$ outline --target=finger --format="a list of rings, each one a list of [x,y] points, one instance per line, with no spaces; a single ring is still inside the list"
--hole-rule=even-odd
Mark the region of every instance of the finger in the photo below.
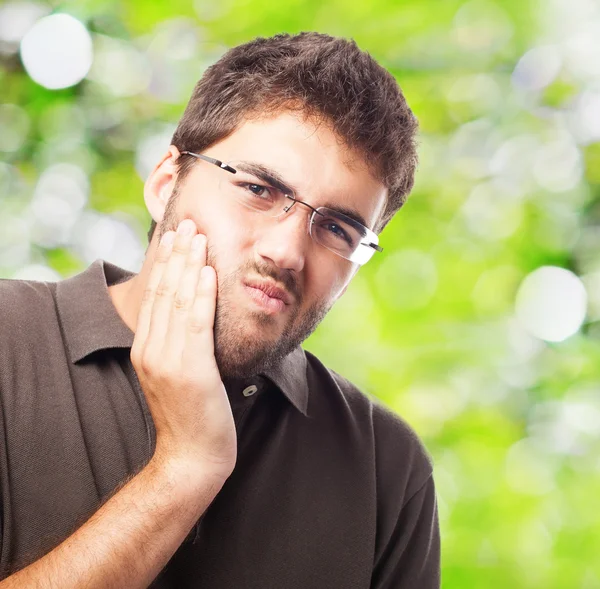
[[[168,230],[162,237],[157,250],[155,256],[144,291],[138,315],[133,346],[132,351],[136,349],[143,350],[149,332],[153,305],[156,291],[160,282],[171,253],[172,246],[175,239],[175,232]]]
[[[180,280],[178,289],[174,297],[170,318],[169,329],[165,341],[164,354],[165,360],[170,363],[176,362],[178,366],[182,361],[183,350],[186,343],[186,334],[188,321],[195,299],[201,270],[206,264],[206,235],[198,234],[193,237],[183,273]]]
[[[218,370],[215,373],[216,363],[214,356],[214,321],[216,308],[217,286],[217,278],[215,270],[210,266],[204,266],[201,270],[193,306],[188,317],[186,343],[182,357],[183,365],[192,369],[198,374],[218,374]]]
[[[172,305],[183,273],[193,236],[197,233],[196,227],[191,220],[187,219],[180,223],[170,255],[155,293],[150,322],[148,337],[146,342],[145,351],[151,358],[160,358],[163,352],[165,340],[168,332]],[[188,231],[184,231],[187,225]]]

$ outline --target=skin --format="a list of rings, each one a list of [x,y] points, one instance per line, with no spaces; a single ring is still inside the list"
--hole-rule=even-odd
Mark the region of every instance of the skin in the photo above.
[[[308,233],[309,209],[299,203],[277,220],[261,216],[221,197],[220,186],[227,172],[199,159],[183,182],[177,182],[177,169],[174,163],[180,153],[171,145],[145,183],[144,192],[145,203],[157,226],[140,272],[130,280],[108,288],[114,304],[124,322],[135,332],[139,309],[161,237],[167,231],[176,230],[181,220],[192,219],[197,232],[207,237],[207,263],[217,271],[217,296],[214,323],[214,355],[222,378],[248,377],[268,369],[288,354],[311,334],[345,290],[358,270],[358,266],[315,243]],[[246,120],[229,136],[205,150],[205,154],[226,162],[241,160],[259,162],[276,171],[297,190],[297,197],[313,206],[350,206],[360,212],[370,228],[374,227],[383,210],[387,196],[386,187],[375,179],[359,156],[344,146],[327,125],[315,123],[294,113],[284,112],[268,118]],[[267,313],[256,306],[243,287],[242,280],[247,278],[268,279],[286,289],[293,299],[280,314]]]

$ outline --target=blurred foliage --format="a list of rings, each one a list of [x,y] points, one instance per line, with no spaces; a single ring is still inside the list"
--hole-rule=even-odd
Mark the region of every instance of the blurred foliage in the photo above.
[[[600,6],[593,0],[417,1],[372,0],[368,2],[235,0],[151,3],[93,0],[50,4],[19,2],[0,5],[0,276],[54,280],[81,271],[98,256],[135,270],[143,257],[150,219],[142,200],[142,181],[165,146],[201,72],[229,47],[259,35],[315,30],[353,38],[396,76],[420,122],[421,162],[413,195],[380,237],[385,251],[362,269],[347,292],[304,347],[401,414],[423,438],[435,461],[443,544],[443,586],[447,588],[600,588],[600,364]],[[82,82],[62,90],[49,90],[35,83],[22,66],[18,41],[36,19],[54,11],[79,18],[93,36],[93,67]],[[557,312],[541,319],[550,324],[582,303],[548,282],[520,315],[516,304],[523,280],[543,265],[569,269],[587,292],[586,317],[577,333],[547,342],[526,321],[559,293]]]

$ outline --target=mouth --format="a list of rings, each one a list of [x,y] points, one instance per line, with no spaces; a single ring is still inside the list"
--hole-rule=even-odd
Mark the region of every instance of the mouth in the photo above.
[[[286,307],[292,303],[292,299],[288,292],[271,282],[254,280],[243,283],[244,288],[254,302],[264,310],[273,313],[280,313],[284,311]]]

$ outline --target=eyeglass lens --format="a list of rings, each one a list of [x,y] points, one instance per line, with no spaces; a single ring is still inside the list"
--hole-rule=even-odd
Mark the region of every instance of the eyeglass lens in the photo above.
[[[230,165],[238,170],[235,175],[226,175],[221,180],[221,191],[245,207],[255,211],[275,218],[282,215],[293,206],[303,206],[291,199],[281,190],[268,185],[252,174],[239,170],[236,166],[236,162],[231,161]],[[365,227],[337,211],[321,206],[313,216],[310,230],[311,236],[315,241],[346,258],[350,259],[360,245],[366,234]]]

